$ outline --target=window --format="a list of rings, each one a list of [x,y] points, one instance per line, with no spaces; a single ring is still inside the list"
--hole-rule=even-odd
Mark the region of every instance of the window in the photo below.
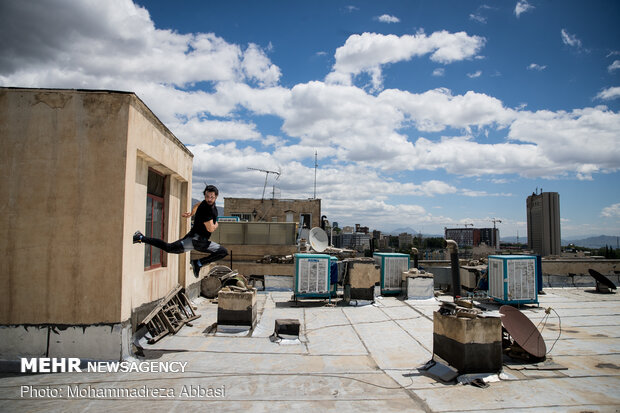
[[[302,228],[306,228],[310,229],[312,224],[311,218],[311,214],[307,214],[304,213],[300,214],[300,225]]]
[[[164,205],[165,177],[153,170],[149,169],[148,173],[147,190],[146,219],[145,236],[156,238],[163,239],[164,235]],[[163,251],[158,248],[145,244],[145,257],[144,264],[146,270],[163,266]]]

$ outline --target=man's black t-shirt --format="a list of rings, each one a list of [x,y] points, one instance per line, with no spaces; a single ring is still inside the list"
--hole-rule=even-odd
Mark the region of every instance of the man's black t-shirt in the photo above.
[[[218,216],[218,212],[215,204],[211,207],[206,201],[202,201],[197,210],[194,219],[194,223],[192,228],[190,232],[191,235],[197,234],[204,238],[209,239],[212,234],[206,229],[205,222],[212,220],[216,222]]]

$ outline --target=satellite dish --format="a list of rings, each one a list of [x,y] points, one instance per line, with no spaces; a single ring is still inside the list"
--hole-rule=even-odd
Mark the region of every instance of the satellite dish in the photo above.
[[[591,276],[596,280],[597,284],[597,291],[601,291],[602,289],[600,287],[601,285],[607,288],[607,290],[613,290],[617,289],[616,285],[610,280],[608,278],[597,271],[592,269],[588,270]]]
[[[535,325],[522,313],[517,309],[508,305],[503,305],[498,309],[502,316],[501,321],[504,327],[515,342],[528,353],[537,358],[543,358],[546,354],[546,346],[543,338]]]
[[[315,227],[310,230],[309,235],[309,241],[312,248],[317,252],[323,252],[327,248],[329,244],[327,235],[325,231],[319,227]]]

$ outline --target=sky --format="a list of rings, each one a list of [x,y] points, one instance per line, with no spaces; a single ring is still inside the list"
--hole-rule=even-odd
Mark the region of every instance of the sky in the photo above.
[[[406,227],[425,234],[443,234],[444,227],[492,227],[494,219],[502,237],[526,236],[526,198],[534,192],[559,192],[562,239],[599,235],[620,236],[620,2],[603,0],[419,1],[330,1],[88,0],[0,0],[0,86],[20,87],[123,90],[134,92],[194,154],[192,196],[200,200],[205,183],[220,188],[219,206],[225,197],[261,197],[267,176],[266,197],[321,198],[322,213],[341,226],[358,224],[383,231]],[[250,168],[279,172],[270,175]]]

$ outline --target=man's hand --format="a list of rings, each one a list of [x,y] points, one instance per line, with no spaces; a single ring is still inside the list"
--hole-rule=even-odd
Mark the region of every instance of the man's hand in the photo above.
[[[182,217],[187,218],[191,217],[192,216],[192,212],[184,212],[183,214],[182,212]]]

